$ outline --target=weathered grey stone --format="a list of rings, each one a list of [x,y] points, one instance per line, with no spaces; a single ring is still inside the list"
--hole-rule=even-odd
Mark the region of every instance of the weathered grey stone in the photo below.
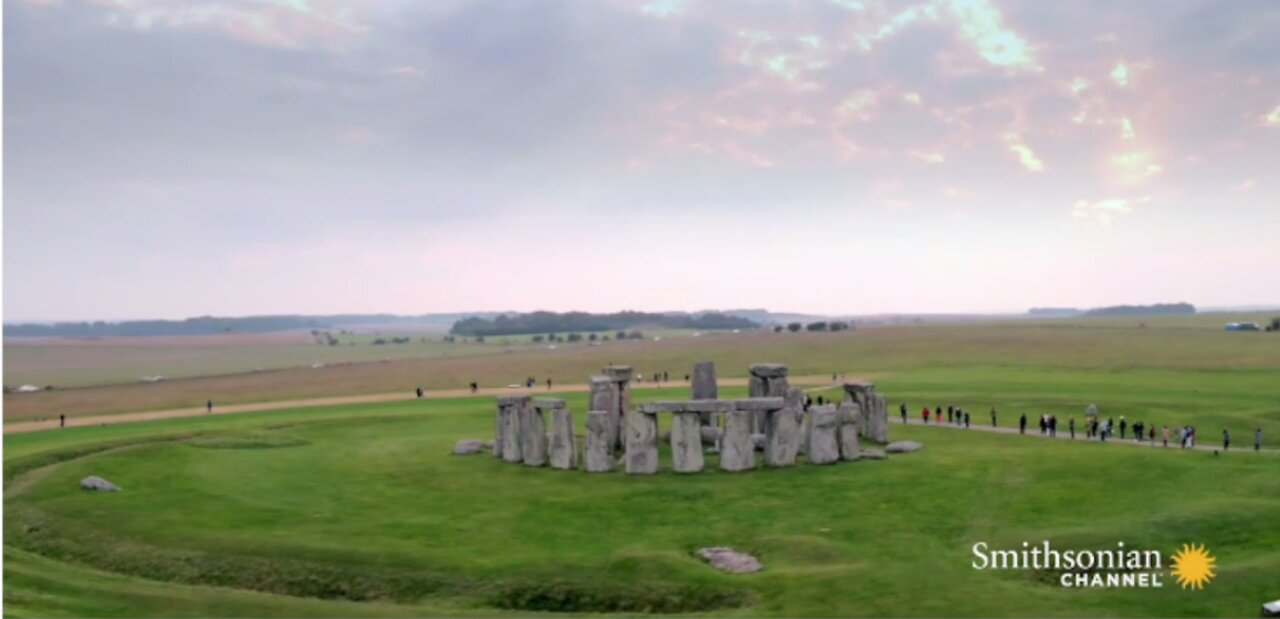
[[[765,380],[759,377],[751,376],[748,385],[749,389],[748,394],[750,398],[764,397],[766,395],[767,387]]]
[[[639,408],[640,412],[648,414],[652,414],[670,412],[684,411],[687,402],[683,401],[655,401],[651,402],[642,403]]]
[[[886,453],[908,453],[917,451],[923,448],[924,444],[914,441],[899,441],[888,444],[885,448]]]
[[[884,451],[879,449],[868,449],[861,452],[859,460],[885,460],[887,457]]]
[[[834,405],[812,406],[809,411],[811,420],[806,449],[806,455],[809,462],[813,464],[827,464],[836,462],[840,456],[836,433],[839,425],[839,417]]]
[[[700,429],[701,441],[705,444],[717,445],[723,433],[720,428],[712,426],[705,426]]]
[[[612,455],[613,449],[613,444],[609,435],[611,426],[608,411],[594,410],[588,412],[586,416],[586,428],[584,458],[585,471],[590,472],[609,472],[615,469],[615,460]]]
[[[610,442],[610,452],[614,451],[619,444],[621,435],[621,427],[622,409],[619,384],[607,375],[591,376],[590,410],[605,411],[607,425],[606,429],[607,437]]]
[[[684,402],[684,410],[690,412],[726,412],[734,408],[734,401],[730,400],[723,401],[717,400],[691,400]]]
[[[789,405],[785,408],[768,412],[767,432],[764,450],[765,464],[771,467],[785,467],[794,466],[800,443],[800,420],[803,415],[803,409]]]
[[[556,408],[552,410],[552,425],[548,457],[550,466],[556,469],[572,470],[577,468],[577,450],[572,411],[566,408]]]
[[[500,411],[503,426],[502,439],[502,457],[504,461],[511,463],[523,462],[522,423],[524,406],[520,404],[509,404],[502,407]]]
[[[762,451],[765,449],[766,439],[766,435],[762,433],[752,433],[751,438],[752,446],[755,451]]]
[[[755,453],[751,437],[751,428],[753,412],[744,410],[734,410],[726,413],[726,422],[720,446],[720,466],[722,470],[733,472],[754,469],[756,466]]]
[[[466,455],[479,454],[484,448],[485,444],[483,440],[477,439],[467,439],[458,441],[452,451],[454,455]]]
[[[865,434],[869,439],[882,443],[888,443],[888,411],[886,399],[882,394],[874,393],[869,396],[868,401],[871,411],[863,416],[867,419],[868,428]]]
[[[759,363],[750,366],[750,374],[762,378],[785,378],[788,374],[788,367],[782,364],[772,363]]]
[[[602,373],[611,379],[616,382],[629,382],[633,377],[633,370],[632,366],[624,365],[610,365],[603,368]]]
[[[748,573],[760,571],[763,566],[756,558],[748,554],[739,552],[727,547],[700,548],[697,552],[698,556],[706,560],[716,568],[732,573]]]
[[[503,411],[505,407],[499,404],[495,416],[495,428],[494,439],[491,445],[493,455],[498,458],[502,457],[504,425]]]
[[[547,462],[547,447],[546,424],[542,409],[528,405],[521,408],[521,426],[520,431],[523,462],[526,466],[537,467],[545,466]]]
[[[1094,404],[1091,404],[1086,407],[1085,415],[1091,417],[1097,417],[1099,413],[1098,405]]]
[[[673,463],[673,470],[678,473],[692,473],[701,472],[705,466],[702,450],[700,414],[696,412],[681,412],[674,414],[670,440]]]
[[[845,461],[854,461],[860,457],[859,442],[858,443],[859,431],[857,425],[861,416],[857,402],[846,401],[839,406],[838,411],[839,422],[838,435],[840,458]]]
[[[695,363],[692,376],[692,399],[698,400],[702,399],[713,400],[718,399],[718,387],[715,366],[714,362],[707,361]]]
[[[733,409],[743,411],[764,411],[781,409],[785,406],[785,401],[783,397],[754,397],[732,401]]]
[[[627,474],[653,474],[659,471],[658,451],[658,425],[656,416],[637,412],[626,415],[626,438],[625,469]]]
[[[540,397],[538,398],[533,398],[533,405],[538,408],[548,411],[556,409],[561,409],[566,407],[565,399],[557,398]]]
[[[530,400],[530,396],[526,395],[512,395],[510,396],[498,396],[497,398],[498,406],[502,407],[505,406],[522,405],[526,403]]]
[[[96,476],[88,476],[80,481],[80,487],[85,490],[109,492],[120,491],[121,488],[103,478]]]

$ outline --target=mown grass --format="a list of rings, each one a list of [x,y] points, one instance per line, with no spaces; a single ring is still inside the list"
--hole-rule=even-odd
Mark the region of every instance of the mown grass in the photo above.
[[[12,615],[347,615],[493,614],[539,610],[703,613],[754,616],[1236,616],[1255,613],[1280,577],[1280,458],[1273,454],[1213,454],[1064,442],[913,426],[893,428],[894,437],[924,441],[926,450],[884,461],[733,474],[639,477],[539,470],[503,464],[489,456],[449,456],[453,441],[492,433],[493,402],[487,398],[340,407],[6,436],[6,491],[34,474],[40,476],[6,501],[6,607]],[[974,571],[969,550],[977,540],[1004,547],[1044,538],[1061,547],[1113,547],[1117,540],[1170,552],[1184,542],[1206,543],[1218,559],[1220,576],[1204,590],[1074,590],[1052,586],[1038,573]],[[694,549],[725,544],[758,554],[767,566],[759,575],[732,576],[713,571],[692,556]],[[1027,384],[1015,397],[1048,406],[1072,403],[1080,386],[1064,378],[1010,376],[1006,385]],[[939,395],[987,374],[963,374],[881,386],[893,400]],[[1264,412],[1272,392],[1260,377],[1230,384],[1242,408]],[[1171,410],[1193,412],[1195,387],[1159,383],[1132,387],[1133,395],[1165,384]],[[275,434],[286,438],[274,449],[203,449],[199,441],[267,441]],[[99,474],[125,487],[124,493],[98,494],[77,490],[79,477]],[[1126,380],[1097,380],[1091,391],[1109,402],[1129,399]],[[585,395],[567,396],[581,419]],[[671,396],[641,390],[637,399]]]

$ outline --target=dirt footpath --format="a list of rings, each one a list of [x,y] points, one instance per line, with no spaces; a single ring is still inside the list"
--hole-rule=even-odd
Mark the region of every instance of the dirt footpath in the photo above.
[[[217,406],[211,414],[201,407],[67,418],[66,427],[94,426],[149,421],[183,417],[222,415],[339,405],[408,401],[417,399],[413,391],[388,393]],[[589,385],[585,384],[555,385],[552,390],[541,388],[481,388],[474,395],[483,396],[574,393],[589,392]],[[4,434],[32,432],[59,428],[59,421],[54,419],[4,424]],[[655,387],[673,392],[672,398],[687,398],[689,386],[681,380],[663,383],[632,383],[634,388],[647,389]],[[473,395],[469,389],[427,390],[422,399],[438,399],[468,397]],[[828,377],[803,376],[789,378],[790,383],[799,386],[837,386]],[[717,381],[720,386],[740,387],[749,384],[746,378],[730,378]]]

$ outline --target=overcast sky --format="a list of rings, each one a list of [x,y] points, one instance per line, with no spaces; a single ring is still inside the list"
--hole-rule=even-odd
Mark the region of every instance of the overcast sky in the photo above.
[[[4,311],[6,320],[105,319],[273,313],[385,312],[408,313],[490,309],[641,310],[753,307],[827,313],[1018,311],[1031,307],[1186,301],[1202,305],[1280,303],[1280,6],[1275,0],[1187,1],[681,1],[5,0],[4,7]]]

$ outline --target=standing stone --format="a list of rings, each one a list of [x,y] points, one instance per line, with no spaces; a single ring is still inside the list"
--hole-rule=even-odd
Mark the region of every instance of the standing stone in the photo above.
[[[794,465],[801,441],[800,425],[803,414],[803,403],[804,395],[801,390],[793,388],[788,390],[783,409],[767,411],[767,431],[764,451],[766,465],[772,467],[785,467]]]
[[[674,471],[678,473],[694,473],[701,472],[704,467],[704,461],[701,436],[701,413],[697,412],[674,412],[670,439]]]
[[[695,363],[692,376],[692,400],[713,400],[718,398],[718,387],[714,362],[708,361]],[[701,413],[701,424],[705,426],[714,425],[714,413],[709,411]]]
[[[787,378],[788,370],[785,365],[773,363],[763,363],[750,366],[749,371],[751,375],[750,392],[750,397],[785,397],[789,388]],[[756,415],[753,428],[758,432],[768,434],[767,419],[764,411],[759,411]]]
[[[552,428],[549,451],[549,463],[552,468],[570,470],[577,468],[577,451],[572,412],[567,408],[557,408],[552,410]]]
[[[869,428],[866,434],[869,439],[882,443],[888,443],[888,412],[886,399],[883,394],[872,393],[869,398],[871,409],[871,413],[867,415]]]
[[[853,461],[858,459],[860,455],[859,449],[857,421],[861,416],[857,403],[847,401],[840,404],[838,411],[839,417],[838,438],[840,459],[846,461]]]
[[[587,413],[586,420],[586,430],[584,456],[584,463],[586,472],[611,472],[615,466],[615,459],[612,454],[613,443],[610,434],[611,427],[609,417],[611,412],[602,410],[592,410]]]
[[[504,411],[505,407],[499,402],[495,418],[495,430],[494,439],[492,443],[492,454],[501,460],[502,456],[504,427]]]
[[[615,438],[615,449],[624,447],[626,427],[626,418],[631,408],[631,392],[629,384],[633,376],[633,370],[631,366],[619,365],[610,365],[603,368],[602,373],[606,376],[615,384],[616,396],[615,400],[617,427]]]
[[[659,471],[658,451],[658,424],[656,415],[632,410],[626,417],[626,437],[625,470],[627,474],[653,474]]]
[[[827,464],[836,462],[840,456],[839,447],[836,434],[839,423],[839,416],[834,406],[830,405],[810,407],[811,424],[808,438],[806,451],[809,462],[813,464]]]
[[[720,469],[732,472],[754,469],[756,465],[755,452],[751,436],[751,427],[757,411],[743,410],[733,410],[726,413],[726,423],[721,441],[720,456]]]
[[[856,421],[861,438],[871,438],[871,424],[873,413],[872,395],[874,394],[874,385],[870,383],[846,382],[843,386],[845,393],[844,402],[855,402],[858,406],[859,417]]]
[[[547,462],[547,443],[545,419],[541,408],[527,404],[521,408],[521,446],[523,458],[523,462],[526,466],[537,467],[545,466]]]
[[[499,399],[503,421],[502,444],[502,457],[504,461],[511,463],[518,463],[523,462],[522,423],[524,419],[523,411],[530,401],[529,396],[513,396]]]
[[[620,443],[622,428],[622,410],[618,384],[612,377],[604,375],[595,375],[590,378],[590,397],[589,406],[590,410],[596,410],[605,412],[606,431],[612,450]]]

